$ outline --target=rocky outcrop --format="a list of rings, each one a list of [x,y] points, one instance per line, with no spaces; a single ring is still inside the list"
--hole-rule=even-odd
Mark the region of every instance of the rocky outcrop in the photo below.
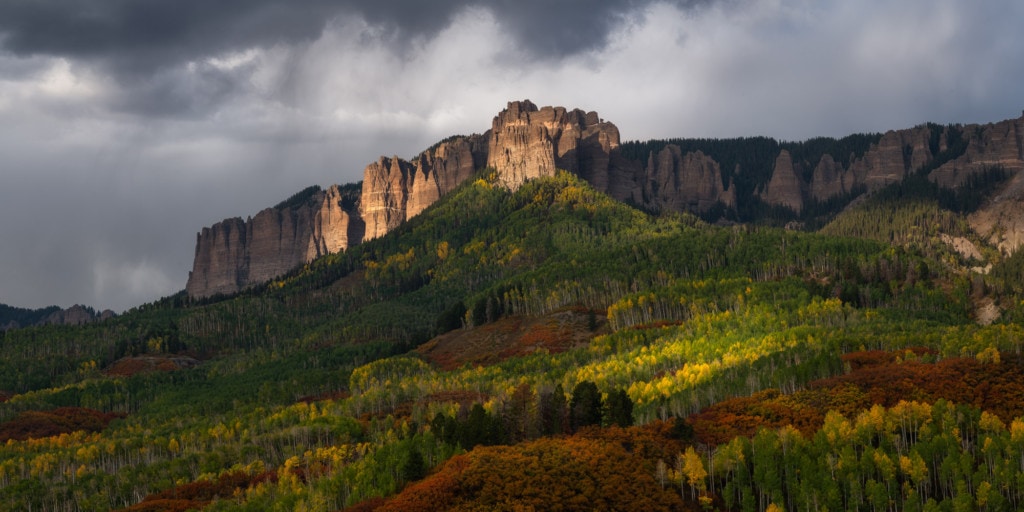
[[[194,263],[186,288],[190,297],[197,298],[236,293],[250,286],[266,282],[318,257],[345,250],[364,241],[382,236],[432,204],[470,177],[487,160],[483,136],[475,135],[445,141],[419,155],[411,162],[395,157],[384,157],[366,167],[360,188],[332,186],[325,191],[315,191],[310,197],[291,205],[265,209],[251,219],[231,218],[204,229],[198,234]]]
[[[1008,171],[1011,177],[1005,185],[976,211],[969,216],[968,220],[973,229],[1006,254],[1011,254],[1024,245],[1024,171],[1024,115],[1019,119],[1005,121],[981,128],[979,136],[971,140],[964,155],[938,168],[929,177],[942,185],[960,184],[971,175],[988,167],[998,165]]]
[[[993,166],[1000,166],[1012,174],[1024,170],[1024,113],[1020,118],[982,126],[970,126],[965,128],[963,136],[969,137],[967,147],[962,155],[932,171],[928,178],[944,187],[955,187],[960,185],[973,175]]]
[[[77,304],[65,309],[55,306],[37,309],[30,309],[13,307],[0,303],[0,332],[25,327],[43,325],[82,325],[96,321],[103,321],[115,317],[115,313],[108,309],[98,313],[93,308]]]
[[[218,294],[230,294],[274,278],[321,255],[342,250],[362,240],[363,222],[342,208],[342,193],[338,187],[333,187],[324,192],[318,190],[299,204],[265,209],[251,219],[231,218],[204,229],[198,234],[193,269],[189,275],[186,289],[190,297],[207,297]]]
[[[910,129],[886,132],[864,155],[861,159],[855,161],[850,169],[854,183],[863,184],[870,192],[900,181],[910,172],[919,168],[932,159],[929,143],[930,130],[926,125]]]
[[[997,247],[1005,254],[1012,254],[1024,244],[1024,172],[1017,172],[1009,181],[1005,187],[991,198],[980,208],[968,216],[968,221],[972,229],[993,245]]]
[[[442,142],[434,148],[424,152],[414,159],[415,170],[406,211],[407,218],[417,215],[472,176],[474,172],[485,166],[487,157],[487,142],[484,136],[473,135],[465,138],[460,137],[450,141]]]
[[[100,321],[115,317],[115,314],[110,310],[105,310],[98,313],[90,307],[79,305],[74,305],[69,308],[57,311],[50,314],[40,323],[43,325],[69,325],[78,326],[87,324],[96,321]]]
[[[911,172],[936,164],[935,159],[949,148],[950,128],[943,129],[938,146],[933,148],[930,141],[932,127],[920,126],[914,128],[887,132],[860,157],[855,159],[847,168],[827,154],[818,162],[808,187],[809,197],[820,201],[851,192],[859,185],[870,191],[901,181]],[[963,154],[931,171],[928,178],[944,187],[953,188],[960,186],[971,176],[995,165],[1001,166],[1013,175],[1024,169],[1024,116],[1018,119],[985,125],[970,125],[957,128],[961,137],[966,138],[967,146]]]
[[[460,137],[441,143],[436,147],[422,153],[411,162],[395,157],[391,158],[383,157],[365,168],[360,213],[366,225],[365,240],[382,236],[410,218],[418,214],[470,177],[486,160],[482,135],[468,137]]]
[[[359,216],[346,211],[343,205],[350,200],[338,185],[332,185],[326,192],[322,201],[316,211],[312,227],[313,231],[305,256],[310,259],[332,253],[336,253],[358,244],[364,239],[365,223]]]
[[[221,221],[208,228],[204,227],[197,236],[193,268],[190,272],[186,287],[187,294],[193,298],[238,292],[248,282],[246,224],[241,218],[236,217]]]
[[[648,159],[643,195],[647,206],[656,210],[705,212],[717,204],[721,203],[727,206],[735,206],[735,197],[731,190],[726,190],[722,183],[722,175],[719,164],[710,157],[699,151],[683,154],[678,145],[669,144],[656,154],[652,152]]]
[[[497,171],[500,181],[511,189],[515,189],[528,179],[554,175],[556,169],[562,169],[578,175],[592,184],[597,190],[608,192],[611,187],[617,189],[619,195],[632,194],[634,186],[622,184],[612,169],[612,162],[618,157],[614,154],[620,143],[618,130],[613,124],[602,121],[596,112],[587,112],[577,109],[570,111],[562,107],[538,107],[528,100],[512,102],[493,119],[489,140],[487,165]]]
[[[842,166],[834,160],[831,155],[825,154],[818,163],[813,172],[812,179],[810,186],[810,193],[812,198],[819,201],[824,201],[832,197],[842,195],[851,191],[852,184],[847,183],[847,177]]]
[[[493,119],[488,154],[488,166],[497,170],[500,180],[510,188],[516,188],[528,179],[555,174],[554,143],[546,127],[541,124],[532,122],[531,115],[538,112],[537,106],[528,101],[509,103],[507,108],[500,113]]]
[[[382,157],[378,161],[368,165],[364,171],[363,185],[360,214],[366,225],[365,238],[370,239],[382,236],[403,222],[407,219],[406,205],[408,200],[412,170],[412,165],[396,156],[392,158]]]
[[[761,195],[762,200],[769,204],[787,207],[797,213],[801,212],[803,208],[803,183],[795,171],[790,153],[783,149],[776,159],[771,178]]]

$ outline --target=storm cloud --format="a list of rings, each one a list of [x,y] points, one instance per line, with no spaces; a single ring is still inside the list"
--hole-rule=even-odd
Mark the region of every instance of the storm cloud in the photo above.
[[[595,110],[618,125],[625,139],[767,135],[790,140],[906,127],[927,121],[971,123],[1017,117],[1024,106],[1019,85],[1024,79],[1024,42],[1017,25],[1024,16],[1024,5],[1016,1],[919,0],[850,2],[797,0],[633,1],[445,0],[435,1],[222,0],[10,0],[0,7],[0,302],[25,307],[82,303],[121,310],[176,292],[185,286],[197,230],[227,217],[252,215],[309,185],[358,181],[365,165],[382,155],[410,156],[448,134],[482,132],[507,101],[517,99]]]

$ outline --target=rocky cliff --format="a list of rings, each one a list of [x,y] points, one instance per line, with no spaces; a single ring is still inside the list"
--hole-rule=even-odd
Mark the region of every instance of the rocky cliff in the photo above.
[[[1013,173],[1024,169],[1024,118],[982,126],[944,127],[929,125],[887,132],[849,154],[803,152],[798,163],[788,149],[777,150],[762,166],[768,174],[732,162],[727,169],[709,151],[683,150],[679,144],[663,143],[629,159],[623,155],[618,128],[595,113],[550,106],[539,108],[528,100],[511,102],[493,118],[490,130],[481,135],[451,137],[407,161],[397,157],[382,157],[365,168],[361,188],[336,186],[261,212],[251,219],[230,218],[202,230],[197,237],[194,265],[186,289],[191,297],[206,297],[220,293],[228,294],[274,278],[319,256],[344,250],[361,242],[385,235],[441,198],[484,166],[493,168],[500,182],[513,190],[528,179],[552,175],[560,168],[576,174],[612,197],[655,210],[713,212],[718,205],[733,210],[748,200],[783,206],[798,214],[810,203],[881,188],[925,167],[931,169],[930,179],[946,187],[956,187],[973,174],[997,163]],[[746,192],[737,192],[737,178],[747,177]],[[1010,215],[1003,210],[988,217],[1006,219]],[[989,231],[1006,234],[994,220]],[[1009,211],[1024,211],[1024,204],[1015,204]],[[1021,194],[1004,194],[1020,203]],[[751,176],[762,176],[751,184]]]
[[[771,178],[761,195],[765,202],[786,207],[799,214],[803,208],[804,185],[795,171],[790,153],[783,149],[776,158]]]
[[[334,186],[325,191],[316,190],[297,204],[266,208],[250,219],[230,218],[204,229],[198,234],[193,267],[185,289],[191,297],[206,297],[218,294],[231,294],[255,284],[263,283],[321,255],[342,250],[362,240],[364,228],[362,220],[342,207],[345,197],[340,187]]]
[[[364,173],[360,213],[366,225],[365,240],[380,237],[422,211],[470,177],[486,160],[484,136],[474,135],[467,137],[459,137],[441,143],[435,147],[422,153],[410,162],[394,157],[383,157],[367,166]]]
[[[963,154],[935,169],[929,176],[934,181],[942,186],[953,187],[960,185],[972,175],[988,167],[999,166],[1014,174],[1024,169],[1024,113],[1021,118],[982,126],[972,125],[964,128],[962,137],[967,137],[967,145]],[[946,146],[945,136],[942,144]]]
[[[618,129],[611,123],[603,121],[596,112],[585,112],[579,109],[569,110],[562,107],[538,107],[528,100],[511,102],[493,120],[489,136],[487,165],[497,171],[500,181],[513,190],[528,179],[554,175],[556,169],[566,170],[582,177],[603,193],[614,189],[613,197],[632,193],[636,183],[622,183],[618,171],[624,170],[613,165],[620,142]]]
[[[112,310],[105,310],[98,313],[90,307],[79,305],[73,305],[72,307],[51,313],[40,323],[44,325],[84,325],[91,322],[107,320],[116,316]]]
[[[780,154],[766,192],[760,196],[767,203],[792,207],[798,203],[796,191],[798,187],[805,191],[801,196],[804,201],[808,199],[823,201],[852,192],[859,187],[869,192],[903,180],[909,173],[924,169],[931,180],[943,187],[952,188],[960,186],[970,177],[992,166],[1001,166],[1014,176],[1024,169],[1024,115],[1020,118],[984,125],[948,126],[924,125],[909,129],[888,131],[861,156],[853,159],[844,168],[839,155],[824,154],[815,165],[810,181],[806,184],[796,173],[796,180],[790,163]]]
[[[704,212],[720,203],[726,206],[735,206],[735,196],[733,191],[724,187],[720,166],[716,161],[700,151],[683,153],[679,146],[670,143],[660,151],[649,155],[647,165],[644,172],[643,193],[644,205],[655,210]]]

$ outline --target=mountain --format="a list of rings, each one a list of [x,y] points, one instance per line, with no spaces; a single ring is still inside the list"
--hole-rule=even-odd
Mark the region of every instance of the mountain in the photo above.
[[[875,135],[852,136],[842,139],[814,139],[801,143],[780,143],[770,139],[676,140],[621,144],[617,128],[594,113],[557,107],[538,107],[528,100],[510,102],[483,135],[449,138],[408,161],[396,157],[383,157],[366,167],[358,199],[345,201],[344,194],[356,195],[355,185],[310,191],[306,200],[261,211],[251,219],[232,218],[203,229],[197,236],[195,258],[186,289],[193,299],[232,293],[266,282],[314,259],[381,236],[424,210],[484,166],[494,169],[501,183],[513,190],[528,179],[553,175],[556,169],[567,170],[616,199],[657,211],[690,212],[744,222],[762,222],[771,215],[784,220],[813,220],[815,216],[831,216],[856,196],[899,182],[911,173],[922,172],[932,181],[946,188],[956,188],[986,169],[997,165],[1014,175],[1024,168],[1024,118],[986,125],[951,126],[927,125]],[[978,227],[1007,240],[1007,250],[1012,251],[1021,231],[1010,212],[977,215]]]
[[[1020,459],[1024,427],[1024,250],[1009,254],[971,224],[973,216],[1012,204],[1020,171],[978,162],[959,127],[925,127],[929,145],[947,133],[947,151],[866,196],[829,205],[805,198],[801,212],[763,201],[793,181],[808,195],[814,174],[854,177],[848,164],[878,153],[883,134],[790,143],[763,138],[608,143],[609,186],[602,192],[580,172],[555,171],[519,182],[486,165],[479,136],[450,138],[404,166],[399,158],[379,161],[380,185],[404,219],[374,236],[218,300],[191,300],[185,291],[100,323],[39,326],[0,332],[0,510],[478,510],[561,507],[567,510],[1016,510],[1024,497]],[[673,166],[689,169],[682,185],[717,172],[735,201],[731,207],[687,197],[684,212],[614,198],[638,153],[671,184]],[[586,147],[584,133],[610,133],[599,117],[520,107],[505,143]],[[311,186],[272,208],[283,219],[316,219],[329,192]],[[454,172],[468,163],[480,168],[412,216],[411,191],[445,187],[438,168]],[[978,168],[955,189],[935,182],[932,172],[971,153]],[[338,188],[336,203],[343,212],[366,212],[365,184]],[[740,222],[758,213],[789,224]],[[307,239],[329,247],[323,226]],[[508,149],[513,164],[531,152]],[[566,150],[559,165],[571,165],[575,153]],[[772,184],[775,167],[791,167]]]

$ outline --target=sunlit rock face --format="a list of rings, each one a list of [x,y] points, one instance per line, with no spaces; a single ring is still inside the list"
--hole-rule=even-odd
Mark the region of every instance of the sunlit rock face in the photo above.
[[[364,173],[360,213],[366,225],[365,240],[382,236],[410,218],[418,214],[469,178],[486,160],[484,136],[472,135],[443,142],[419,155],[410,162],[397,157],[383,157],[367,166]]]
[[[324,254],[341,251],[361,241],[363,237],[363,223],[359,216],[343,210],[340,188],[334,186],[325,191],[318,191],[302,204],[279,208],[266,208],[250,219],[233,218],[222,221],[198,233],[194,262],[186,287],[189,296],[196,298],[235,293],[250,286],[268,281],[296,267]]]

